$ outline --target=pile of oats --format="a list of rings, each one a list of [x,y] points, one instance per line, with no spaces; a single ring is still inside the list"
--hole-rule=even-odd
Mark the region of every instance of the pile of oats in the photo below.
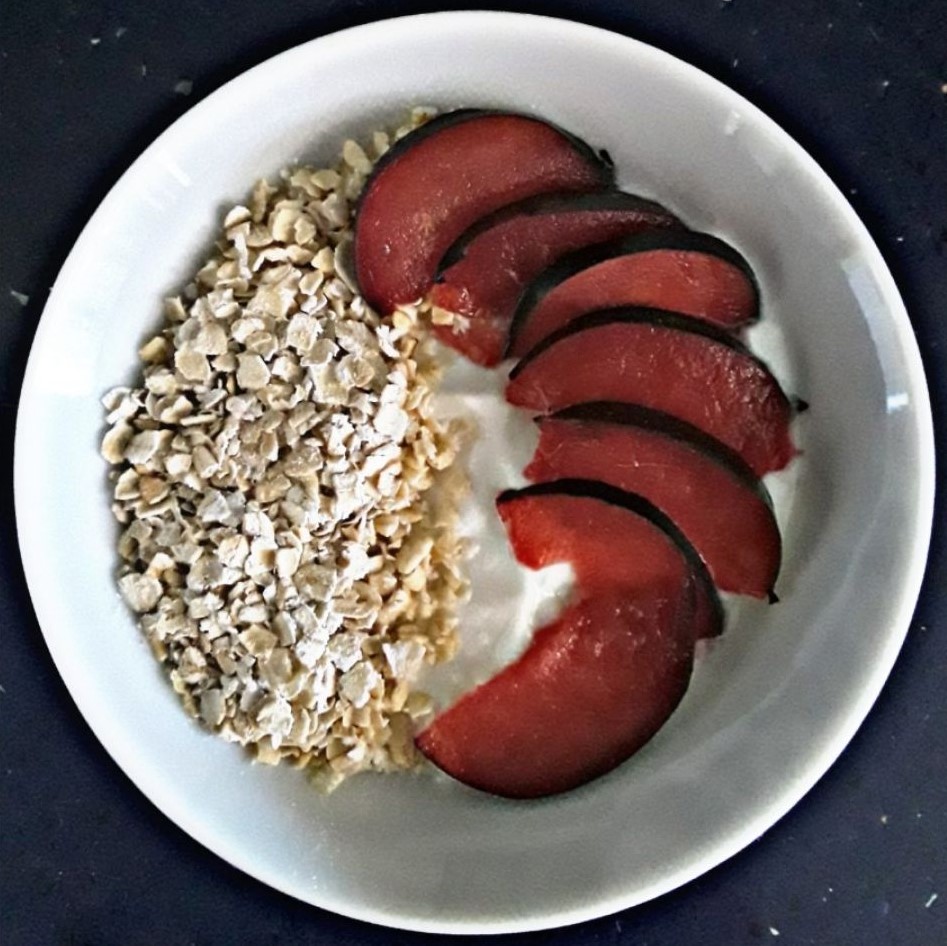
[[[457,500],[466,483],[455,462],[464,431],[434,417],[429,403],[439,375],[424,310],[408,306],[382,321],[357,294],[349,269],[352,204],[374,162],[358,144],[349,140],[335,169],[296,168],[284,173],[277,187],[260,181],[248,205],[229,211],[216,252],[179,297],[167,300],[165,328],[142,347],[143,385],[111,390],[104,399],[109,429],[101,446],[114,484],[113,514],[121,524],[119,587],[187,710],[224,738],[245,745],[264,763],[286,760],[309,769],[323,790],[359,770],[403,768],[417,763],[412,735],[430,710],[430,699],[411,685],[422,665],[451,658],[456,646],[456,607],[467,591],[456,524]],[[389,136],[376,132],[371,149],[376,159],[388,148]],[[399,135],[428,117],[419,109]]]

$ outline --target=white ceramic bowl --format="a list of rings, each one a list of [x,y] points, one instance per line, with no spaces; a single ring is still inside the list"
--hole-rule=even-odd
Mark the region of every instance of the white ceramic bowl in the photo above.
[[[36,337],[22,397],[16,452],[16,504],[22,555],[38,615],[55,662],[85,718],[116,761],[159,808],[208,848],[271,886],[338,913],[398,927],[445,932],[515,931],[566,924],[636,904],[682,884],[737,852],[795,804],[836,758],[874,701],[901,645],[919,589],[932,514],[933,452],[929,403],[914,337],[893,281],[863,225],[830,180],[785,133],[741,97],[688,65],[625,37],[562,21],[495,13],[457,13],[393,20],[327,36],[275,57],[211,95],[165,132],[121,179],[87,226],[56,282]],[[361,778],[328,799],[316,796],[298,773],[250,766],[238,750],[203,734],[181,711],[113,588],[114,536],[98,445],[103,421],[97,397],[114,382],[133,380],[136,344],[159,319],[159,297],[180,283],[205,251],[222,206],[242,198],[253,179],[298,159],[330,156],[343,138],[389,123],[405,105],[498,105],[537,112],[610,150],[622,184],[668,203],[693,225],[724,233],[747,253],[762,279],[767,326],[759,340],[778,361],[782,378],[813,405],[799,427],[807,451],[796,472],[794,493],[781,505],[787,550],[781,605],[744,612],[700,666],[684,704],[658,737],[630,763],[586,788],[541,803],[508,803],[430,777]]]

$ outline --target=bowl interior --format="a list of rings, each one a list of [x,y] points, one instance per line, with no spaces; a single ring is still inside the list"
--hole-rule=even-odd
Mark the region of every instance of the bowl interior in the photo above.
[[[841,195],[795,144],[744,100],[692,68],[634,41],[562,21],[497,14],[450,14],[390,21],[316,40],[269,61],[202,102],[151,146],[110,194],[79,241],[54,289],[37,335],[22,402],[17,445],[17,510],[25,567],[49,647],[81,710],[118,763],[162,810],[212,850],[275,887],[335,911],[391,925],[442,931],[499,931],[559,925],[640,902],[697,875],[738,850],[779,818],[827,768],[865,715],[897,654],[918,589],[929,529],[933,462],[926,388],[907,318],[882,259]],[[804,454],[777,488],[786,552],[779,606],[739,606],[726,636],[703,656],[683,706],[647,748],[610,776],[560,798],[529,804],[504,803],[430,776],[362,777],[327,799],[316,795],[298,773],[250,766],[238,750],[205,735],[183,716],[113,588],[115,534],[98,446],[103,424],[98,398],[111,385],[134,380],[136,345],[160,320],[160,297],[180,284],[206,251],[222,207],[242,200],[254,180],[291,162],[332,156],[344,138],[393,123],[407,105],[496,105],[538,112],[613,154],[622,186],[671,205],[692,226],[723,234],[747,254],[762,281],[765,320],[753,341],[773,362],[786,387],[812,404],[797,426]]]

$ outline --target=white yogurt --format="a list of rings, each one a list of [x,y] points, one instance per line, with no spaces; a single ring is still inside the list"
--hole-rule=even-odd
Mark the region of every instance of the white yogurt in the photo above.
[[[503,397],[508,371],[504,368],[484,369],[444,349],[445,376],[433,400],[437,414],[443,418],[461,417],[474,424],[477,431],[462,461],[470,479],[471,493],[461,508],[459,532],[469,541],[472,553],[466,565],[472,596],[460,609],[460,645],[455,660],[427,670],[418,684],[444,706],[491,676],[517,658],[526,648],[534,631],[556,615],[567,600],[572,584],[572,567],[564,563],[534,572],[517,563],[494,503],[501,490],[527,485],[522,471],[529,462],[538,443],[538,431],[530,412],[510,406]]]

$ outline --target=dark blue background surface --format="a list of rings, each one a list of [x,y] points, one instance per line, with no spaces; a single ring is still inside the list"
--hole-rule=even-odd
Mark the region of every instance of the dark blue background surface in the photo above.
[[[330,31],[381,17],[455,6],[447,4],[282,0],[138,0],[6,0],[0,20],[0,438],[0,686],[0,799],[0,937],[6,946],[232,946],[243,943],[421,944],[437,938],[387,931],[326,914],[279,895],[238,873],[194,843],[148,804],[92,737],[55,673],[29,603],[16,550],[11,483],[13,425],[23,366],[49,287],[83,224],[118,176],[160,130],[224,81],[281,50]],[[707,70],[762,107],[815,155],[851,200],[878,242],[905,296],[928,371],[943,465],[947,385],[947,9],[943,0],[597,0],[509,4],[506,8],[571,17],[643,39]],[[935,536],[925,587],[905,648],[877,705],[843,757],[798,807],[748,850],[680,891],[623,914],[556,932],[498,939],[534,943],[646,946],[788,944],[943,946],[947,938],[947,574],[942,527]],[[942,490],[936,519],[947,523]]]

